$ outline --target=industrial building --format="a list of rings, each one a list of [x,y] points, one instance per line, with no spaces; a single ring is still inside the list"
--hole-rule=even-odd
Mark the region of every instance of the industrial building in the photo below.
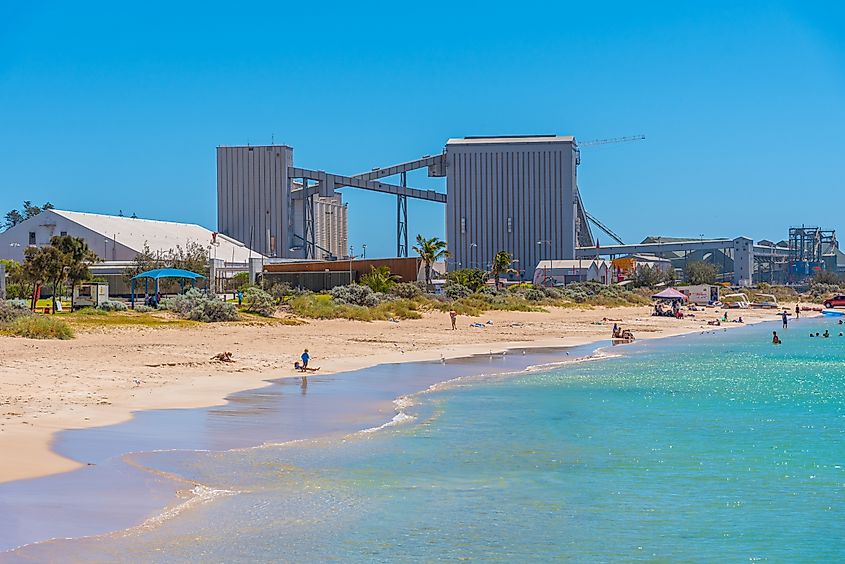
[[[757,243],[746,237],[713,239],[651,237],[636,245],[625,245],[619,236],[586,211],[576,180],[581,151],[575,137],[552,135],[469,137],[448,140],[443,152],[349,176],[295,166],[291,146],[217,147],[218,227],[221,233],[245,242],[274,260],[346,258],[348,245],[348,211],[336,190],[349,187],[379,192],[396,199],[396,257],[408,257],[409,245],[407,199],[414,198],[445,204],[446,240],[450,254],[447,264],[449,270],[472,267],[488,270],[497,251],[509,251],[521,279],[532,280],[539,261],[611,258],[648,254],[669,260],[674,269],[699,260],[718,265],[722,279],[743,286],[758,281],[774,281],[776,271],[794,277],[820,267],[835,271],[845,270],[845,254],[839,252],[833,233],[807,227],[803,234],[791,232],[788,246]],[[429,177],[446,177],[446,193],[408,187],[407,172],[426,168]],[[616,244],[601,247],[592,235],[590,223],[606,233]],[[581,147],[644,138],[638,136],[582,143]],[[396,176],[396,183],[383,181]]]
[[[347,207],[342,203],[341,195],[325,184],[323,191],[307,193],[310,179],[293,179],[293,147],[281,145],[267,146],[238,146],[217,148],[218,229],[223,234],[246,243],[268,257],[281,258],[335,258],[347,256],[348,232]]]
[[[22,262],[26,247],[47,245],[53,236],[67,235],[82,238],[93,252],[103,261],[131,261],[147,247],[153,253],[167,254],[179,247],[185,249],[190,243],[200,245],[208,249],[210,258],[219,258],[229,262],[246,263],[250,257],[260,257],[259,253],[252,251],[242,243],[224,235],[220,235],[199,225],[137,218],[48,209],[0,233],[0,258]]]
[[[514,268],[524,273],[523,277],[531,279],[540,260],[561,259],[574,259],[580,233],[583,244],[591,245],[592,241],[577,188],[576,175],[578,152],[574,136],[543,136],[473,137],[448,140],[445,152],[447,185],[446,238],[451,255],[449,262],[453,268],[472,267],[486,269],[498,251],[505,250],[515,258]]]
[[[237,265],[243,271],[251,258],[263,259],[261,254],[251,250],[242,243],[229,237],[214,232],[200,225],[108,215],[48,209],[0,233],[0,258],[23,262],[25,248],[48,245],[52,237],[66,235],[82,238],[88,246],[102,261],[91,266],[92,275],[109,281],[111,295],[125,294],[128,290],[124,277],[125,270],[145,248],[155,255],[166,256],[180,248],[185,249],[192,244],[199,245],[206,249],[211,260],[222,268],[228,265]]]
[[[396,198],[397,257],[408,257],[407,198],[416,198],[445,204],[446,239],[450,253],[449,268],[473,267],[486,268],[498,251],[509,251],[522,278],[531,280],[539,259],[574,259],[576,245],[592,245],[592,238],[576,181],[578,150],[574,137],[552,135],[476,137],[449,140],[440,154],[347,176],[293,166],[293,148],[286,145],[217,147],[218,228],[223,234],[246,242],[272,259],[329,259],[346,257],[348,217],[336,189],[351,187],[385,193]],[[407,172],[427,167],[429,177],[446,177],[446,194],[407,186]],[[399,184],[384,183],[380,179],[397,176]]]

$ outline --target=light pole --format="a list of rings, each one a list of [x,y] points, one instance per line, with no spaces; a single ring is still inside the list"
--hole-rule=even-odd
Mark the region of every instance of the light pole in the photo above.
[[[352,263],[354,256],[354,246],[350,245],[349,262],[349,283],[352,284],[353,280],[353,274]]]
[[[542,245],[545,244],[551,246],[551,240],[541,240],[537,241],[539,252],[539,258],[541,262],[543,260],[542,251]],[[543,286],[547,284],[547,268],[544,262]]]
[[[477,243],[473,242],[469,244],[470,250],[470,257],[469,264],[471,268],[474,264],[477,268],[478,264],[477,261],[474,260],[475,256],[475,250],[478,246]]]
[[[362,246],[362,259],[366,259],[366,253],[367,245],[365,242]]]

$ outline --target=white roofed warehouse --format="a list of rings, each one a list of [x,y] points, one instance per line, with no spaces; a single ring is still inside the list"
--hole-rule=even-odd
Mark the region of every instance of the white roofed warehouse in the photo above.
[[[246,266],[250,258],[257,259],[263,258],[261,254],[251,250],[237,240],[212,231],[200,225],[117,216],[48,209],[0,233],[0,258],[23,262],[26,248],[48,245],[52,237],[66,235],[83,239],[89,247],[102,261],[91,266],[92,276],[109,282],[111,295],[128,295],[129,287],[125,279],[126,270],[146,247],[152,254],[167,258],[180,247],[185,251],[197,244],[206,250],[208,258],[233,272],[246,270]]]
[[[182,223],[50,209],[42,212],[0,233],[0,258],[22,261],[26,247],[48,245],[52,236],[67,235],[84,239],[90,249],[104,261],[131,261],[148,246],[151,252],[165,254],[179,247],[184,248],[193,243],[208,248],[210,258],[219,258],[227,262],[246,263],[250,257],[256,258],[262,256],[247,248],[243,243],[195,224]]]

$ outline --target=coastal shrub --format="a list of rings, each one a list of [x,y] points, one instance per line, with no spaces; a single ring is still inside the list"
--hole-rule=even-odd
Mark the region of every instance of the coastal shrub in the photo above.
[[[811,283],[808,293],[806,295],[813,301],[820,302],[834,294],[840,293],[841,289],[839,285],[822,283]],[[772,293],[771,291],[766,293]]]
[[[5,300],[0,302],[0,323],[8,323],[22,317],[30,315],[33,313],[29,310],[28,304],[23,300]]]
[[[470,296],[473,292],[467,287],[459,283],[450,283],[445,286],[444,290],[444,294],[449,298],[455,300],[460,298],[464,298]]]
[[[345,319],[363,321],[414,319],[422,317],[419,311],[420,306],[417,302],[401,298],[385,302],[369,307],[353,305],[338,302],[327,295],[310,294],[293,297],[288,302],[294,314],[302,317],[316,319]]]
[[[811,280],[811,285],[822,284],[822,285],[839,286],[842,281],[842,278],[834,272],[823,270],[819,270],[814,273]]]
[[[643,294],[627,290],[623,287],[614,285],[606,285],[596,282],[580,282],[570,284],[559,290],[563,299],[586,305],[607,306],[644,305],[652,303],[649,297]]]
[[[495,287],[491,286],[484,285],[476,290],[476,294],[488,297],[494,297],[500,294],[500,293]]]
[[[411,282],[402,282],[394,285],[390,290],[390,294],[399,298],[408,299],[412,299],[422,295],[423,291],[417,283]]]
[[[543,290],[535,288],[532,288],[527,290],[522,294],[527,301],[538,302],[543,300],[547,297]]]
[[[134,310],[139,313],[149,313],[155,311],[155,308],[142,304],[140,304],[135,306]]]
[[[249,287],[243,294],[243,301],[244,309],[249,312],[256,313],[263,316],[268,317],[272,316],[275,312],[276,308],[276,300],[268,293],[257,287]]]
[[[163,299],[160,307],[171,311],[187,319],[204,322],[214,322],[233,321],[237,319],[237,310],[235,304],[225,302],[217,297],[199,289],[191,288],[186,293]]]
[[[64,321],[53,316],[45,315],[28,315],[17,318],[9,323],[0,325],[0,332],[10,335],[34,339],[56,339],[65,340],[73,338],[74,333],[71,327]]]
[[[272,284],[266,291],[278,302],[284,301],[283,300],[294,292],[290,284],[286,282]]]
[[[344,286],[337,286],[331,290],[330,295],[335,302],[342,304],[365,307],[373,307],[379,304],[378,298],[371,288],[367,286],[356,284],[351,284]]]
[[[122,302],[108,300],[101,303],[98,307],[101,310],[109,312],[113,311],[118,312],[127,310],[127,306]]]

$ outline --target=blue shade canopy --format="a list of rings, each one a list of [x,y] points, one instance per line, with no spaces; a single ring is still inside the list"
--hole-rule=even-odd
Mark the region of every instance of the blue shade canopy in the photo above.
[[[153,279],[157,280],[163,278],[179,278],[195,280],[198,279],[205,279],[205,276],[189,271],[181,269],[167,268],[162,269],[156,269],[141,273],[133,277],[131,280],[142,279]]]

